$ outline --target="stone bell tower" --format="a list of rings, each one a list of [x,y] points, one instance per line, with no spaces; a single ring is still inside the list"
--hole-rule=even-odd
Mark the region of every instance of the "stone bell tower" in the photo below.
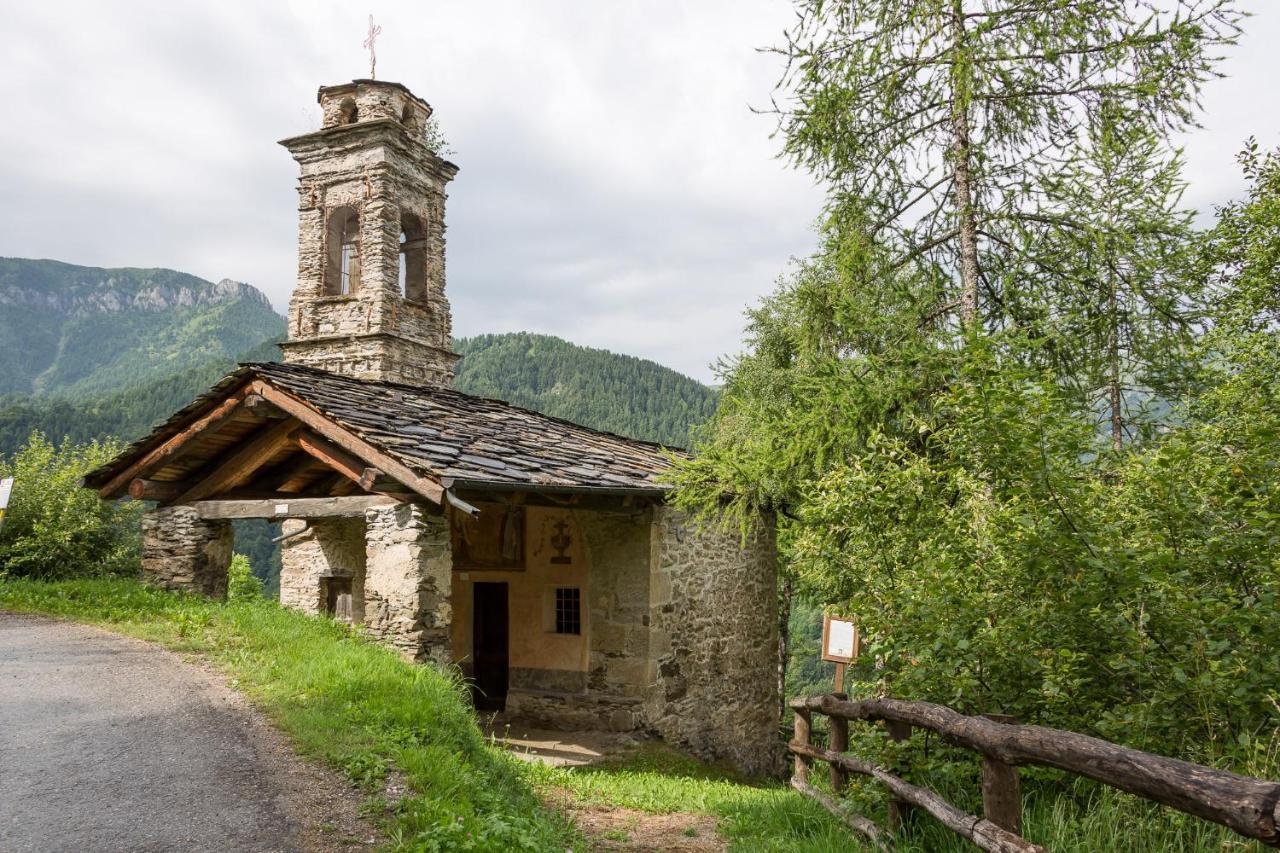
[[[444,236],[445,188],[458,169],[428,148],[426,130],[432,107],[399,83],[358,80],[318,90],[324,125],[319,131],[281,141],[300,165],[298,281],[289,304],[287,341],[282,345],[285,361],[361,378],[428,386],[449,386],[458,356],[451,351],[451,311],[445,295]]]

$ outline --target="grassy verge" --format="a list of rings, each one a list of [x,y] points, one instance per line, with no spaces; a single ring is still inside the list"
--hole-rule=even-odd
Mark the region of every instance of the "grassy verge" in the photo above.
[[[731,849],[746,851],[795,851],[799,853],[852,853],[866,849],[850,832],[817,805],[779,783],[749,783],[722,769],[699,762],[656,744],[627,757],[590,766],[554,768],[529,764],[524,774],[552,801],[563,791],[579,802],[623,807],[650,813],[693,812],[718,816],[720,833],[730,839]]]
[[[182,651],[198,653],[221,667],[293,740],[299,751],[336,767],[369,792],[374,806],[385,775],[393,767],[404,775],[413,793],[398,802],[384,820],[391,849],[456,851],[517,850],[548,851],[580,847],[568,820],[542,805],[514,759],[488,746],[476,725],[459,684],[432,668],[409,666],[392,653],[360,638],[340,624],[297,614],[260,599],[222,603],[152,590],[132,581],[98,579],[49,583],[0,579],[0,608],[53,615],[97,624]]]
[[[835,822],[824,810],[780,785],[745,785],[731,774],[691,760],[658,746],[615,761],[588,767],[564,768],[531,767],[526,773],[535,785],[547,792],[566,791],[576,800],[631,808],[650,813],[699,812],[720,816],[722,829],[736,850],[797,851],[867,851],[858,834]],[[1132,853],[1210,853],[1214,851],[1263,851],[1263,846],[1216,825],[1085,780],[1069,785],[1057,773],[1034,774],[1024,781],[1024,836],[1057,853],[1100,853],[1105,850]],[[915,815],[897,840],[896,849],[902,853],[963,853],[976,849],[924,814]],[[854,781],[850,793],[857,809],[883,826],[886,796],[875,783]],[[973,813],[980,813],[976,784],[963,789],[939,791],[951,801]],[[815,772],[814,781],[822,785],[821,772]]]

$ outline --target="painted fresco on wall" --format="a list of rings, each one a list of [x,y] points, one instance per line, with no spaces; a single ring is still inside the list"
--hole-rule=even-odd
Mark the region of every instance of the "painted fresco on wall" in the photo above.
[[[479,516],[474,518],[458,513],[453,514],[451,526],[454,570],[481,570],[485,569],[522,570],[525,566],[524,542],[525,536],[525,508],[481,503]]]

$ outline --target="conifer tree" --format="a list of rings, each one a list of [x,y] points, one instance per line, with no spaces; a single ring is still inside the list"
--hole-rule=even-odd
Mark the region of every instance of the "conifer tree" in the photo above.
[[[1120,115],[1117,106],[1103,108],[1089,128],[1086,154],[1046,181],[1046,197],[1053,212],[1048,227],[1036,229],[1037,256],[1027,264],[1026,276],[1042,279],[1042,289],[1056,295],[1043,333],[1055,343],[1046,348],[1062,381],[1077,392],[1085,409],[1103,412],[1114,450],[1147,424],[1147,405],[1178,396],[1185,386],[1188,358],[1203,305],[1199,284],[1183,258],[1192,243],[1191,212],[1179,206],[1183,189],[1180,158],[1165,148],[1154,131],[1138,117]]]
[[[1199,86],[1213,75],[1214,49],[1235,39],[1239,17],[1230,0],[1176,0],[1160,5],[1128,0],[893,0],[799,0],[796,23],[779,49],[789,60],[782,88],[791,90],[778,106],[787,156],[829,184],[834,219],[853,218],[875,238],[897,246],[894,265],[926,263],[947,271],[956,281],[943,306],[967,325],[1008,323],[1005,288],[1020,280],[1006,270],[1023,255],[1028,224],[1042,221],[1045,179],[1080,157],[1080,129],[1095,122],[1104,103],[1119,103],[1149,126],[1166,132],[1192,124]]]

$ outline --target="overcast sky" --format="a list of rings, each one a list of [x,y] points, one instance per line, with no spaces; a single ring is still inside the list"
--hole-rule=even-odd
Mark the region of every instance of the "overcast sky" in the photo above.
[[[378,77],[402,82],[433,105],[461,169],[448,200],[448,285],[457,336],[524,329],[650,358],[708,382],[715,357],[739,350],[743,309],[771,289],[791,257],[809,253],[822,192],[774,157],[773,121],[748,109],[766,104],[779,70],[777,59],[754,49],[775,42],[793,14],[785,0],[490,2],[77,2],[0,0],[0,73],[7,82],[0,121],[0,255],[51,258],[97,266],[173,267],[213,280],[230,277],[256,285],[283,311],[296,274],[296,165],[276,140],[318,128],[317,87],[368,75],[367,54],[361,46],[370,11],[384,29],[378,43]],[[1204,129],[1186,137],[1190,204],[1207,211],[1241,190],[1233,155],[1251,133],[1266,145],[1279,145],[1280,5],[1257,0],[1245,36],[1205,95]]]

